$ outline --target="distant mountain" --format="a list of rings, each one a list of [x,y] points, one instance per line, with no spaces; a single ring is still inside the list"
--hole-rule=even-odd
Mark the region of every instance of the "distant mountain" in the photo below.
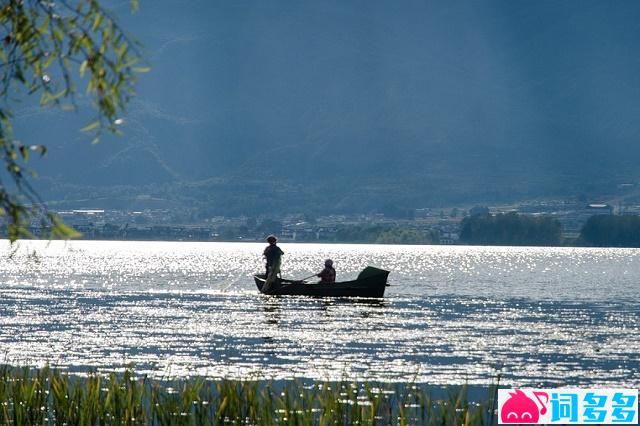
[[[144,44],[153,72],[142,76],[138,97],[131,103],[121,138],[109,137],[94,146],[78,130],[89,116],[38,110],[25,105],[16,112],[16,132],[20,139],[49,144],[49,158],[33,163],[42,176],[35,185],[52,202],[81,200],[106,207],[152,195],[169,206],[187,203],[209,212],[296,211],[363,211],[391,204],[402,208],[587,193],[605,193],[621,181],[639,181],[640,171],[636,160],[640,151],[640,61],[636,60],[640,41],[640,3],[629,1],[529,1],[440,2],[328,1],[320,2],[198,1],[158,0],[131,17],[124,5],[114,4],[123,24]]]

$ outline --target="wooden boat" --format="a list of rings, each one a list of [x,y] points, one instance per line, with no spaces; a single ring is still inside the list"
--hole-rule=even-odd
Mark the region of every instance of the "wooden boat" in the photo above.
[[[386,287],[388,286],[387,281],[389,271],[369,266],[361,272],[355,280],[349,281],[330,283],[307,283],[303,281],[288,280],[279,278],[273,285],[268,294],[273,295],[297,295],[321,297],[353,297],[382,298]],[[258,288],[261,293],[266,279],[264,275],[254,275],[255,282]]]

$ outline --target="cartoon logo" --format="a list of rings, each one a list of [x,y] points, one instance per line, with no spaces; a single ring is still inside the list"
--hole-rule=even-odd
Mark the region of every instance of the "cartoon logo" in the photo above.
[[[520,390],[515,390],[515,392],[509,392],[510,398],[503,404],[501,412],[501,419],[502,423],[538,423],[540,415],[544,415],[547,411],[546,405],[549,399],[547,392],[533,392],[534,396],[540,404],[540,409],[536,402],[527,396]],[[545,402],[542,402],[541,397],[545,397]]]

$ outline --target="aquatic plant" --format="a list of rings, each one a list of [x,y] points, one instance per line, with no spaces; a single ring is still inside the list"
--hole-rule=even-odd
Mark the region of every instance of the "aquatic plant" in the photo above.
[[[453,389],[444,398],[433,399],[427,387],[415,384],[380,384],[349,382],[315,382],[289,381],[277,383],[264,381],[210,380],[201,378],[172,381],[153,380],[136,376],[132,370],[104,375],[94,372],[83,375],[73,375],[47,367],[36,369],[1,366],[0,371],[0,424],[17,425],[29,424],[34,425],[125,425],[144,424],[153,425],[266,424],[290,425],[361,424],[481,425],[493,422],[493,397],[485,403],[469,402],[466,385]]]

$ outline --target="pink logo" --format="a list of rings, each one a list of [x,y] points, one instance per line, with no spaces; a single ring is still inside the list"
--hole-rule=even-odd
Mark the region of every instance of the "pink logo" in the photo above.
[[[510,397],[503,405],[500,413],[502,423],[537,423],[539,419],[540,415],[544,415],[547,411],[546,405],[549,399],[547,392],[533,392],[534,396],[537,400],[540,406],[532,399],[527,396],[520,389],[509,393]],[[542,402],[541,397],[546,399]]]

